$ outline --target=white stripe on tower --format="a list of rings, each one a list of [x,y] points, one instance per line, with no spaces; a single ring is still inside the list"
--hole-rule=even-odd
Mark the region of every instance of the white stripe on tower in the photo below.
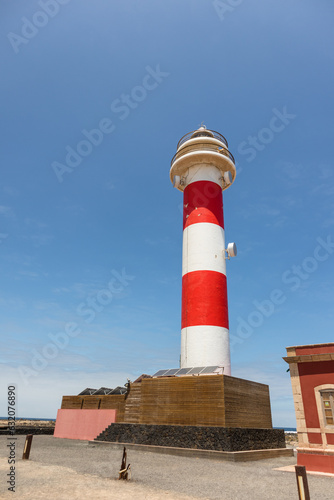
[[[219,272],[226,275],[226,263],[221,245],[224,244],[224,230],[220,225],[204,222],[188,225],[183,232],[183,247],[182,270],[182,276],[193,271],[207,270]]]

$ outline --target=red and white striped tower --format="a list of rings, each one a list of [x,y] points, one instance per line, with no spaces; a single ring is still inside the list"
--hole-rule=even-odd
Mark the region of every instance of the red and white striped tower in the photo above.
[[[182,292],[181,357],[181,367],[222,366],[225,374],[231,375],[226,274],[226,258],[236,255],[236,247],[231,243],[225,251],[224,223],[222,191],[231,185],[235,178],[236,172],[233,155],[228,151],[228,144],[225,138],[219,133],[201,127],[185,136],[178,142],[177,151],[172,160],[170,174],[174,187],[184,192],[183,225]]]

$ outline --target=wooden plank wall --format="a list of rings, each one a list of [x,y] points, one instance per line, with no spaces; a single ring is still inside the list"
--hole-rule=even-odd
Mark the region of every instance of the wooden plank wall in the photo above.
[[[233,377],[227,376],[224,378],[226,415],[225,420],[226,427],[259,428],[272,428],[272,423],[270,402],[269,389],[267,385]]]
[[[141,405],[141,392],[142,382],[140,383],[132,383],[130,387],[130,391],[127,398],[125,402],[124,421],[126,423],[140,423]]]
[[[123,422],[124,418],[125,402],[125,395],[101,395],[97,396],[91,395],[87,395],[83,396],[63,396],[61,408],[64,409],[117,409],[116,422]]]
[[[209,376],[198,376],[150,378],[144,379],[139,383],[132,383],[126,400],[124,395],[86,396],[63,396],[61,408],[78,409],[117,409],[116,422],[151,424],[189,425],[217,426],[251,428],[272,428],[271,410],[268,386],[242,379],[221,375],[211,375]]]
[[[77,396],[63,396],[62,400],[61,409],[81,409],[83,401],[83,397]]]
[[[223,381],[221,376],[203,376],[201,377],[178,377],[150,379],[144,379],[141,383],[142,387],[141,394],[141,410],[139,423],[150,424],[193,425],[203,425],[224,426],[225,421],[224,413]]]
[[[117,423],[125,421],[124,420],[125,403],[126,403],[124,395],[106,395],[104,396],[100,396],[101,400],[100,409],[115,409],[117,410],[116,417],[116,421]]]
[[[101,396],[96,396],[90,395],[92,396],[83,396],[83,402],[82,409],[99,409],[100,402],[101,398]]]

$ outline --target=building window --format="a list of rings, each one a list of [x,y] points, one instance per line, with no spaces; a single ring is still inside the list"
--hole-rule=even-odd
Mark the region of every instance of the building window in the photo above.
[[[334,425],[334,391],[320,391],[321,396],[324,415],[324,418],[326,425]]]

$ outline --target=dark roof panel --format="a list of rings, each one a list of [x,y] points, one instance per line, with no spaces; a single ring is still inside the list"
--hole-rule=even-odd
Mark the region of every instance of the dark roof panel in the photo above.
[[[112,390],[110,394],[114,395],[125,394],[127,391],[125,387],[117,386],[116,388]]]
[[[77,395],[91,395],[97,390],[92,388],[91,388],[87,388],[85,389]]]
[[[109,394],[114,390],[111,388],[102,387],[100,388],[93,393],[95,395],[105,395]]]

